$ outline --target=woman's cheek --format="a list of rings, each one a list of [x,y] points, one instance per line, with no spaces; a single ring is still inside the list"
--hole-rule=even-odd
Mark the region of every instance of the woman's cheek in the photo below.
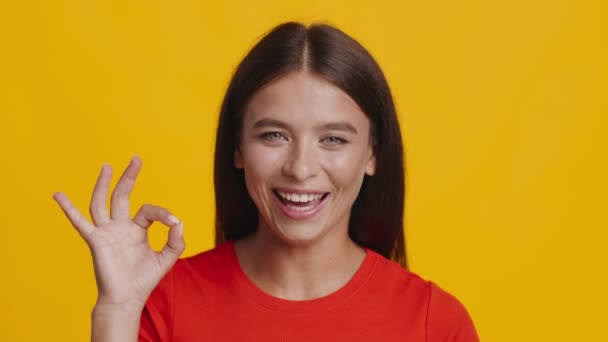
[[[361,167],[359,158],[350,154],[345,154],[336,153],[326,156],[325,164],[327,165],[326,169],[330,175],[330,177],[341,184],[350,183],[361,173]]]
[[[276,172],[275,168],[280,167],[281,153],[281,148],[269,147],[261,145],[252,145],[244,152],[245,170],[250,173],[253,178],[266,180],[268,178]]]

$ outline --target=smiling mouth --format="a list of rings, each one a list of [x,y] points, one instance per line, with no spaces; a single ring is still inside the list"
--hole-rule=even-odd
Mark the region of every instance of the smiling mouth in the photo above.
[[[318,212],[330,193],[299,194],[287,193],[273,189],[273,192],[281,210],[288,217],[295,219],[303,219],[312,217]]]

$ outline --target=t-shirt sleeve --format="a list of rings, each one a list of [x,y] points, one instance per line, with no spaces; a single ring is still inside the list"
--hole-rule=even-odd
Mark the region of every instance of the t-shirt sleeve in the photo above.
[[[173,272],[169,271],[158,284],[149,297],[142,312],[140,326],[138,342],[159,342],[170,341],[172,337],[173,303]]]
[[[429,299],[427,315],[427,330],[428,342],[479,342],[479,338],[474,326],[472,319],[461,302],[452,295],[442,289],[434,283],[429,282]]]

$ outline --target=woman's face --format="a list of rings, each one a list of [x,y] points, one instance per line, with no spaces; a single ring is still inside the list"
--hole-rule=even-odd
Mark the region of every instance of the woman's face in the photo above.
[[[342,238],[346,237],[351,208],[358,194],[365,174],[372,175],[376,166],[370,142],[370,122],[355,102],[344,92],[325,80],[306,71],[292,72],[268,84],[254,94],[245,108],[239,149],[235,153],[235,166],[244,169],[247,189],[258,209],[260,220],[258,230],[262,229],[272,233],[284,242],[293,245],[305,245],[319,240],[328,234]]]

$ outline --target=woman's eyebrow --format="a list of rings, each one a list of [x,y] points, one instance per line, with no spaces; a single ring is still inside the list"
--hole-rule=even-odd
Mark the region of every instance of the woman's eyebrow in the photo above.
[[[323,130],[345,131],[352,132],[350,133],[358,134],[358,132],[356,128],[351,124],[347,122],[331,122],[322,125],[319,127]]]
[[[258,120],[253,124],[253,128],[276,127],[287,129],[290,127],[285,123],[275,119],[263,118]]]
[[[330,131],[345,131],[350,132],[354,134],[358,134],[357,129],[353,125],[347,122],[343,121],[341,122],[331,122],[323,124],[318,126],[319,130]],[[290,128],[288,124],[282,121],[274,119],[267,118],[263,118],[256,121],[253,125],[254,129],[260,128],[271,127],[276,127],[284,129],[288,129]]]

